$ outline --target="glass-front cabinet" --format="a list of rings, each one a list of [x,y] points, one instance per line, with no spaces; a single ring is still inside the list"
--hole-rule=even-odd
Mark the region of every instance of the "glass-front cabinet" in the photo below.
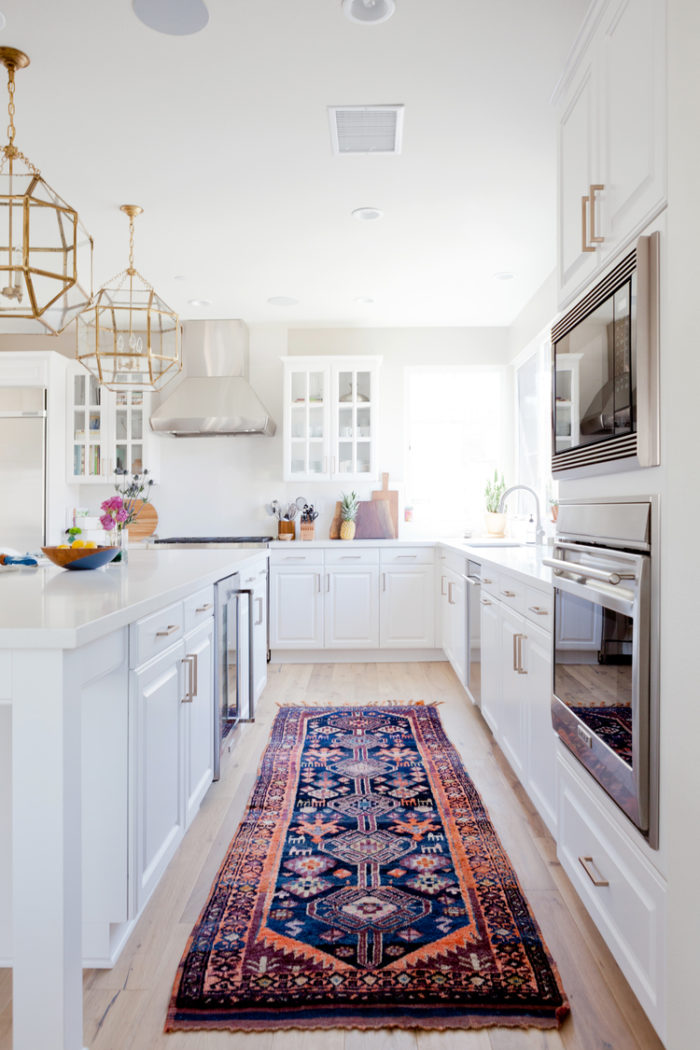
[[[377,478],[378,381],[381,359],[377,357],[333,357],[320,356],[284,358],[284,480],[368,480]]]
[[[145,468],[153,472],[153,439],[148,420],[150,413],[150,394],[135,390],[114,392],[100,386],[96,378],[83,369],[77,364],[69,379],[68,434],[68,482],[99,483],[112,482],[116,470],[139,474]]]

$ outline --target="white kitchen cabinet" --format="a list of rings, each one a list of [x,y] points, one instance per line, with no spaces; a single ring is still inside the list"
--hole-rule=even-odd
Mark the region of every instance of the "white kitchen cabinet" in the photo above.
[[[150,393],[141,391],[111,391],[100,385],[97,379],[76,362],[71,368],[68,385],[68,480],[72,483],[99,483],[112,482],[116,470],[140,474],[144,468],[154,473],[155,461],[155,439],[150,429]]]
[[[273,552],[270,574],[270,643],[272,649],[322,649],[324,642],[323,600],[322,590],[323,564],[322,553],[309,563],[304,555],[298,555],[299,563],[275,564],[275,557],[277,552]]]
[[[553,835],[556,830],[555,776],[556,737],[552,727],[550,710],[552,687],[551,591],[530,586],[501,572],[481,599],[481,625],[482,713],[513,770],[527,791]],[[489,569],[485,565],[482,579],[490,577]]]
[[[433,648],[435,644],[434,551],[430,548],[394,548],[380,549],[380,565],[381,577],[379,598],[380,630],[380,648]]]
[[[263,567],[257,569],[253,596],[253,621],[252,625],[253,637],[253,703],[257,702],[267,684],[268,670],[268,568],[266,562]]]
[[[374,649],[379,647],[379,614],[378,591],[379,569],[377,564],[360,564],[353,567],[327,566],[324,576],[325,584],[324,599],[324,648]]]
[[[438,596],[440,644],[461,684],[466,685],[467,673],[466,628],[467,602],[466,558],[462,555],[444,549],[440,551],[438,566]]]
[[[183,662],[185,648],[183,639],[169,647],[161,656],[131,673],[132,708],[134,715],[136,742],[134,773],[136,807],[135,822],[135,875],[136,911],[140,912],[149,898],[183,836],[185,825],[185,811],[182,787],[182,774],[184,763],[184,722],[182,706],[186,688]]]
[[[285,480],[334,480],[350,482],[376,479],[380,357],[284,357],[283,475]]]
[[[214,620],[212,616],[206,622],[186,635],[184,641],[185,648],[184,665],[185,686],[181,712],[184,723],[182,727],[185,755],[184,769],[185,827],[189,826],[196,815],[202,800],[213,780],[214,738]]]
[[[591,8],[581,49],[563,80],[559,122],[559,235],[558,258],[560,307],[565,305],[664,208],[666,197],[665,162],[665,56],[664,5],[662,0],[601,0]]]

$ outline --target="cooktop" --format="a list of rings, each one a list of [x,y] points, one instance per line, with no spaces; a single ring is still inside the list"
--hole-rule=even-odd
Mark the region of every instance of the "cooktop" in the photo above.
[[[266,536],[188,536],[153,539],[154,544],[207,543],[254,543],[265,544],[273,540],[274,536]]]

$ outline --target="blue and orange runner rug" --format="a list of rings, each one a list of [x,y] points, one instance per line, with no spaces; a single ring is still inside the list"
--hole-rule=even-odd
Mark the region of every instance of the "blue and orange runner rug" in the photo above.
[[[165,1031],[189,1029],[267,1030],[289,1028],[468,1028],[492,1025],[547,1028],[558,1026],[570,1011],[558,975],[511,865],[472,783],[445,734],[436,707],[415,705],[383,707],[284,707],[278,712],[249,803],[179,965]]]

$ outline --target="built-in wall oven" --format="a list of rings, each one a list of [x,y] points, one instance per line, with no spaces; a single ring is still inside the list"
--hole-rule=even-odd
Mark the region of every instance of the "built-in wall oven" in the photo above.
[[[658,847],[658,627],[656,623],[652,552],[656,528],[656,504],[652,497],[626,500],[563,502],[560,507],[553,558],[543,561],[553,569],[555,602],[552,721],[562,741],[648,839],[651,846]]]

